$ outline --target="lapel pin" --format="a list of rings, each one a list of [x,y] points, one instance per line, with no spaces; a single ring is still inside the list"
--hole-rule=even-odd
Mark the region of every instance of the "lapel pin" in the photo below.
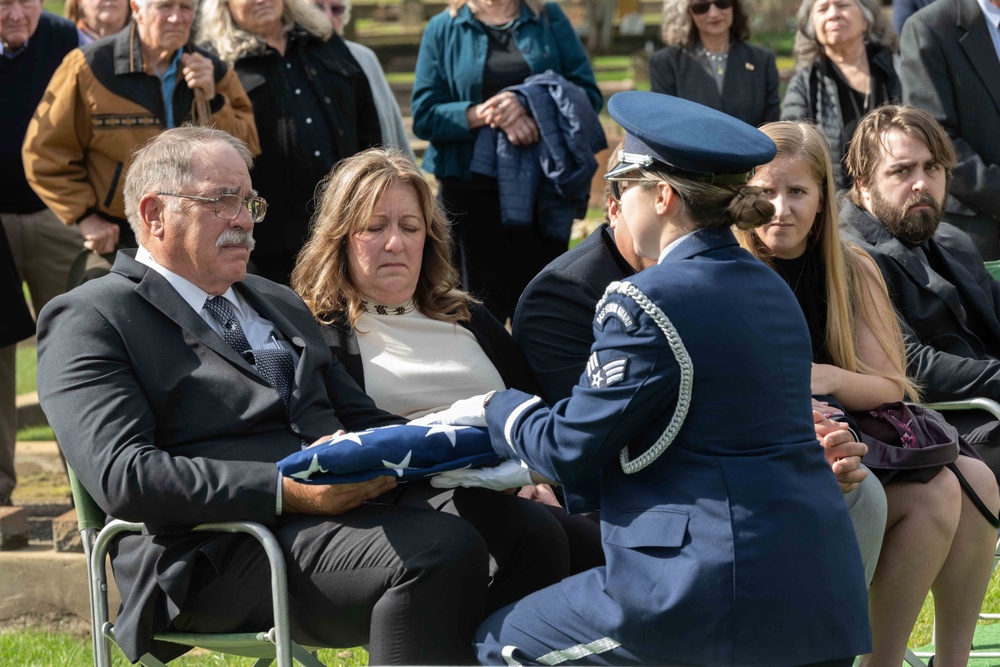
[[[755,70],[755,66],[751,63],[746,61],[745,66],[746,70],[750,71],[754,71]]]

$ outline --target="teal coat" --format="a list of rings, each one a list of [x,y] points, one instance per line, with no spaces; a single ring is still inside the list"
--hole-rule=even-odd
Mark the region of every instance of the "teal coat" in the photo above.
[[[468,179],[476,132],[469,129],[465,116],[468,106],[484,102],[482,84],[488,49],[488,37],[483,26],[475,18],[467,6],[463,6],[453,18],[445,11],[430,19],[422,38],[416,67],[411,106],[414,135],[431,142],[424,155],[423,167],[439,178],[452,177]],[[517,46],[534,75],[551,69],[582,88],[596,111],[602,107],[602,96],[596,84],[588,57],[569,20],[557,4],[549,2],[537,17],[525,3],[513,29]]]

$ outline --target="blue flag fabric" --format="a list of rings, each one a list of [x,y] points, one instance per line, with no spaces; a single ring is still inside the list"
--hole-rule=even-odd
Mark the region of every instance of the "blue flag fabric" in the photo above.
[[[477,467],[500,461],[491,444],[489,433],[486,428],[437,424],[428,426],[406,424],[386,426],[365,431],[344,434],[286,457],[277,464],[282,475],[310,484],[343,484],[370,480],[382,475],[395,475],[401,480],[424,478],[444,471],[468,467]]]

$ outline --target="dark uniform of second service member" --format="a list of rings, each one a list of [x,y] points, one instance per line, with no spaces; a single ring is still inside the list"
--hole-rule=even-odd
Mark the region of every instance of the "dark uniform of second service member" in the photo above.
[[[566,485],[572,511],[600,508],[607,565],[568,578],[495,613],[481,625],[476,642],[481,664],[628,664],[851,665],[854,656],[871,650],[866,589],[858,548],[838,485],[818,446],[810,412],[811,344],[805,321],[791,291],[773,272],[738,247],[729,225],[754,226],[770,220],[773,208],[759,189],[745,186],[749,170],[775,156],[775,144],[756,129],[721,113],[678,98],[632,91],[611,98],[608,111],[627,131],[623,163],[610,174],[637,253],[659,263],[609,288],[593,319],[596,338],[587,371],[569,397],[549,408],[539,399],[512,389],[456,404],[440,418],[453,423],[488,422],[497,455],[514,460],[499,467],[527,468]],[[476,485],[476,477],[498,481],[498,470],[445,472],[436,482]],[[839,429],[829,436],[851,437]]]

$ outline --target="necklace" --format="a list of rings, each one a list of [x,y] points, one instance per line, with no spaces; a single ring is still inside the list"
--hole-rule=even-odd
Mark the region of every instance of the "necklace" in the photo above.
[[[403,315],[414,310],[414,305],[412,299],[398,306],[392,307],[377,303],[367,301],[363,301],[365,311],[370,314],[377,315]]]
[[[702,46],[701,54],[708,62],[711,68],[713,68],[717,76],[724,76],[726,66],[728,59],[728,51],[722,52],[711,52]]]
[[[487,23],[480,21],[483,25],[490,29],[494,31],[501,32],[505,31],[511,28],[515,22],[518,17],[516,16],[503,24],[497,25]]]

